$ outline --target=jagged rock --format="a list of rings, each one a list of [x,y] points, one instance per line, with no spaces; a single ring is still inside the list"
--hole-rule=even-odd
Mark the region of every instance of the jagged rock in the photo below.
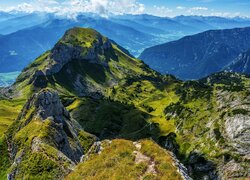
[[[238,151],[241,154],[246,155],[250,153],[250,118],[248,115],[238,114],[232,117],[227,117],[225,123],[225,127],[226,133],[230,140],[234,145],[234,146]]]
[[[12,147],[9,151],[13,153],[14,162],[11,167],[11,171],[8,176],[8,179],[16,179],[16,177],[22,176],[19,171],[20,171],[19,167],[22,166],[23,157],[27,158],[27,154],[39,153],[43,155],[52,161],[55,161],[60,164],[67,164],[67,166],[61,166],[62,177],[66,174],[70,172],[83,155],[83,149],[78,139],[77,134],[79,130],[75,127],[81,127],[76,124],[74,126],[75,121],[71,120],[69,113],[64,107],[60,100],[59,95],[55,91],[48,89],[43,89],[38,93],[33,95],[27,102],[19,116],[16,122],[23,122],[19,126],[14,134],[11,135],[13,136],[11,147]],[[46,126],[46,129],[38,129],[38,134],[31,141],[30,147],[24,149],[22,148],[28,144],[22,144],[22,142],[16,142],[15,138],[15,134],[18,134],[20,131],[31,123],[37,123],[42,122],[40,126]],[[55,159],[54,155],[50,154],[52,152],[47,152],[47,148],[53,149],[52,153],[56,153],[57,159]],[[44,131],[45,136],[40,137],[40,131]],[[28,113],[30,114],[29,118],[26,118]]]
[[[68,138],[71,137],[69,138],[77,139],[76,137],[76,133],[74,130],[70,121],[70,115],[61,102],[60,98],[56,92],[48,89],[44,89],[33,97],[34,101],[34,105],[36,109],[36,115],[44,121],[44,120],[48,119],[52,122],[51,126],[54,130],[52,135],[54,140],[54,143],[61,152],[62,152],[73,161],[80,161],[80,157],[82,156],[83,152],[79,142],[77,140],[75,141],[76,145],[74,149],[72,149],[71,145]]]
[[[241,177],[248,177],[249,179],[250,175],[250,172],[248,168],[243,164],[243,165],[242,167],[241,163],[236,162],[233,160],[232,160],[226,164],[221,168],[223,173],[221,176],[224,177],[221,179],[225,180],[230,179],[235,179]]]
[[[34,103],[40,117],[44,120],[48,118],[49,117],[53,117],[56,121],[60,122],[61,120],[61,123],[64,118],[70,118],[68,111],[66,110],[61,102],[59,97],[57,93],[46,89],[37,94],[37,95],[36,99]]]

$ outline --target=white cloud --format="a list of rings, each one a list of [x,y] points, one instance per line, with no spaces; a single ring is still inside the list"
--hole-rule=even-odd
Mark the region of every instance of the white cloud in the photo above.
[[[27,12],[28,13],[33,12],[33,6],[29,3],[22,3],[20,4],[16,5],[18,6],[12,6],[5,9],[1,9],[4,11],[14,11],[12,10]]]
[[[169,16],[174,16],[182,14],[187,15],[220,16],[239,16],[239,13],[217,12],[204,6],[188,7],[182,6],[181,4],[175,8],[171,9],[165,6],[161,6],[157,5],[151,7],[149,6],[146,7],[145,5],[139,2],[139,0],[29,0],[29,3],[21,3],[15,6],[2,8],[0,6],[0,11],[22,11],[30,13],[35,11],[44,12],[49,12],[69,17],[70,18],[76,18],[77,14],[86,12],[89,13],[96,13],[104,17],[107,17],[112,14],[139,14],[146,13],[164,17]],[[188,0],[191,1],[205,1],[207,2],[212,0]]]
[[[188,9],[187,9],[186,13],[190,14],[191,15],[207,15],[209,11],[210,10],[206,7],[193,7]]]
[[[209,9],[206,7],[193,7],[188,10],[195,11],[207,11]]]
[[[171,14],[173,11],[173,10],[165,6],[159,6],[155,5],[154,4],[153,9],[151,13],[152,14],[158,16],[166,17],[167,16],[171,16]]]
[[[233,18],[232,17],[240,16],[241,15],[240,12],[233,13],[225,12],[213,12],[209,15],[212,16],[227,17],[231,18],[229,17]]]
[[[60,1],[60,2],[56,0],[34,0],[29,3],[23,3],[16,6],[7,8],[5,11],[12,11],[12,10],[29,12],[38,11],[54,12],[60,14],[69,14],[71,15],[76,14],[82,12],[86,12],[95,13],[99,14],[103,16],[107,16],[110,14],[137,14],[144,13],[146,7],[142,4],[137,2],[137,0],[68,0]]]
[[[55,0],[36,0],[40,3],[45,4],[54,5],[59,4],[59,2]]]
[[[187,9],[185,8],[187,7],[182,6],[177,6],[176,9],[181,10]]]

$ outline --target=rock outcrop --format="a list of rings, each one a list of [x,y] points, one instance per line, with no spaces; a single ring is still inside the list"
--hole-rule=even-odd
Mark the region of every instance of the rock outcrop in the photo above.
[[[77,162],[80,162],[81,157],[84,153],[80,142],[78,138],[79,128],[78,130],[79,125],[74,120],[70,118],[69,112],[65,109],[56,91],[48,89],[43,89],[38,93],[33,95],[27,102],[17,120],[17,128],[13,130],[12,134],[9,141],[12,142],[10,151],[13,158],[13,162],[9,176],[8,174],[9,179],[14,179],[23,177],[22,170],[23,167],[28,158],[37,155],[46,159],[49,163],[58,164],[58,170],[62,171],[61,177],[70,172]],[[38,165],[34,164],[35,168]]]
[[[45,76],[46,75],[51,75],[56,73],[59,72],[64,65],[73,60],[84,60],[89,61],[93,63],[100,63],[102,62],[98,60],[100,55],[104,55],[105,51],[112,47],[111,43],[109,39],[105,38],[99,33],[94,30],[86,30],[87,33],[82,35],[84,37],[79,37],[79,34],[81,30],[82,32],[82,28],[74,28],[69,30],[68,30],[63,37],[55,46],[51,51],[51,56],[49,57],[53,60],[49,65],[44,71]]]
[[[57,93],[56,92],[45,89],[46,90],[43,90],[36,95],[34,103],[35,107],[37,110],[38,115],[44,120],[45,120],[50,117],[53,117],[55,121],[59,123],[64,123],[62,122],[66,120],[64,119],[69,119],[70,117],[69,113],[68,112],[63,105]]]
[[[229,91],[217,91],[217,100],[218,106],[221,111],[225,110],[222,120],[220,131],[221,135],[223,136],[226,147],[224,147],[224,151],[229,151],[224,156],[224,161],[219,167],[220,176],[224,179],[232,179],[240,177],[250,177],[249,165],[250,155],[250,116],[249,118],[250,108],[249,103],[250,97],[248,93],[240,95],[240,96],[233,93]],[[246,90],[249,92],[249,89]]]

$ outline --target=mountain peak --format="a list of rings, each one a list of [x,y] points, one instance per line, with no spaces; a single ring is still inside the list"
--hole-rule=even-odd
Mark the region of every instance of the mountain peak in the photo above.
[[[54,90],[56,84],[61,86],[66,91],[82,96],[89,96],[98,98],[106,93],[105,88],[115,86],[122,79],[127,77],[150,76],[157,76],[155,72],[151,70],[141,61],[133,57],[125,50],[114,42],[103,36],[98,32],[92,29],[84,28],[74,28],[67,31],[63,37],[57,42],[53,49],[40,56],[21,73],[12,89],[20,89],[20,86],[25,87],[28,85],[39,89],[53,86]],[[30,90],[23,92],[25,95]]]
[[[90,28],[86,28],[74,27],[76,28],[69,29],[64,35],[61,39],[56,45],[54,49],[59,45],[77,46],[79,46],[83,48],[93,48],[97,47],[104,46],[103,48],[109,48],[111,44],[109,40],[105,37],[95,30]]]
[[[51,52],[51,56],[50,56],[53,61],[50,64],[45,71],[45,74],[48,75],[54,74],[60,71],[61,68],[66,64],[72,60],[86,60],[97,63],[99,62],[99,56],[100,56],[104,55],[105,51],[112,47],[111,43],[109,39],[103,36],[98,32],[92,29],[86,28],[80,28],[76,27],[71,29],[67,31],[63,37],[59,41],[52,50]]]

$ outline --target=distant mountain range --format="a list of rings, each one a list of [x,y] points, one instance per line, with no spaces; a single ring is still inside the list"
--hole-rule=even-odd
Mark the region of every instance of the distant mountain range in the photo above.
[[[9,14],[9,15],[5,13],[5,15],[0,13],[0,34],[6,35],[17,31],[20,30],[34,26],[45,22],[52,18],[54,18],[54,16],[53,14],[41,13],[23,14]],[[2,15],[4,16],[1,17],[1,14]]]
[[[20,71],[35,58],[49,49],[56,43],[57,39],[63,35],[67,29],[74,27],[87,27],[96,29],[103,34],[107,36],[127,49],[135,56],[137,56],[146,48],[163,43],[179,39],[184,36],[197,33],[211,29],[228,28],[250,26],[250,19],[234,18],[208,17],[194,16],[180,16],[173,18],[158,17],[146,14],[138,15],[123,15],[106,18],[101,17],[94,14],[83,14],[79,15],[74,19],[70,19],[56,16],[52,14],[36,13],[27,14],[23,13],[19,14],[15,13],[10,14],[6,13],[0,13],[0,41],[1,46],[0,53],[0,72],[7,72]]]
[[[209,75],[216,72],[220,71],[232,63],[237,56],[241,53],[250,49],[250,28],[235,28],[237,29],[217,30],[212,30],[190,36],[187,36],[179,40],[156,46],[147,49],[140,55],[140,59],[144,60],[148,64],[154,69],[162,73],[166,74],[170,73],[182,79],[198,79]],[[236,69],[232,67],[232,70]],[[239,59],[237,62],[240,63]]]

